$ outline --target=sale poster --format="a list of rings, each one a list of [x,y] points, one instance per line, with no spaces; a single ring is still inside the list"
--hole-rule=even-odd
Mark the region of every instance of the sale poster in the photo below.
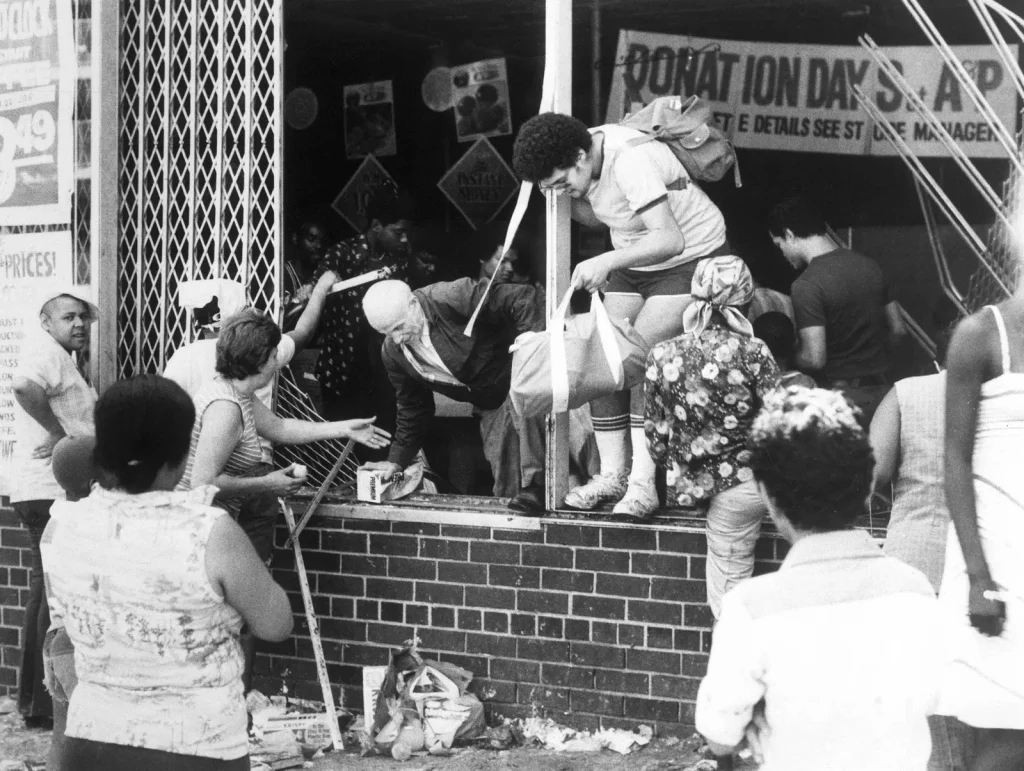
[[[363,161],[332,203],[332,207],[357,233],[364,233],[368,226],[365,215],[366,203],[374,192],[382,188],[387,188],[397,192],[397,186],[394,180],[377,160],[371,154]]]
[[[452,68],[452,90],[457,139],[461,142],[476,140],[481,137],[491,137],[511,134],[508,81],[505,58],[495,58]]]
[[[0,225],[49,224],[69,224],[71,217],[71,197],[74,173],[72,109],[74,101],[77,64],[70,0],[35,0],[31,2],[0,2]]]
[[[438,183],[438,187],[475,229],[493,220],[519,189],[519,182],[511,168],[486,138],[480,138],[452,167]]]
[[[344,86],[345,107],[344,114],[346,157],[352,159],[374,155],[379,157],[397,154],[392,80]]]

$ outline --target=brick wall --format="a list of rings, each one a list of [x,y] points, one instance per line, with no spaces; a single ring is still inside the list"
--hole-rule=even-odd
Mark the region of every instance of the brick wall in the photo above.
[[[473,689],[491,712],[511,716],[546,714],[575,727],[656,725],[661,733],[691,730],[693,701],[709,652],[711,615],[704,601],[705,540],[699,519],[634,528],[595,521],[542,521],[539,531],[315,516],[300,538],[334,691],[346,708],[361,710],[361,666],[386,664],[391,651],[417,635],[425,655],[462,665],[474,673]],[[293,638],[279,644],[263,644],[256,664],[257,686],[271,694],[286,686],[293,695],[321,699],[292,551],[277,549],[274,576],[288,591],[297,615]],[[0,693],[16,690],[20,636],[28,585],[27,537],[12,509],[0,508]],[[767,526],[758,548],[758,573],[774,569],[787,547]],[[287,535],[283,527],[278,530],[279,548]]]
[[[20,646],[21,629],[24,621],[24,607],[27,603],[30,556],[28,534],[21,526],[20,521],[12,509],[6,506],[0,506],[0,694],[16,692],[18,673],[21,659]]]
[[[361,711],[361,666],[387,664],[390,651],[417,635],[424,655],[464,666],[476,676],[472,688],[492,712],[509,716],[548,715],[575,727],[656,725],[662,733],[691,729],[695,697],[711,643],[711,614],[704,601],[705,540],[699,520],[680,525],[623,527],[599,522],[545,521],[538,532],[455,525],[344,519],[314,516],[300,540],[319,619],[330,678],[346,707]],[[276,694],[284,684],[293,694],[320,699],[292,553],[277,551],[274,576],[288,590],[297,613],[294,638],[277,645],[265,645],[257,663],[257,686]],[[775,569],[787,545],[771,532],[758,543],[758,572]]]

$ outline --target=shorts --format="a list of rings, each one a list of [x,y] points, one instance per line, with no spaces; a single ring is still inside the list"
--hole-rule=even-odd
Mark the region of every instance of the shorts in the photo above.
[[[617,294],[638,295],[645,300],[652,296],[678,296],[691,294],[693,276],[699,261],[705,258],[732,254],[732,250],[728,241],[707,254],[693,259],[687,262],[661,270],[645,270],[627,269],[612,271],[604,294]]]

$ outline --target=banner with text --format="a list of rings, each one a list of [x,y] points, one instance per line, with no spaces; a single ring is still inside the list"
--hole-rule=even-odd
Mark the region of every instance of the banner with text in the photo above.
[[[43,292],[71,284],[73,252],[71,232],[67,231],[0,235],[0,493],[7,493],[14,439],[14,415],[15,407],[12,384],[23,346],[30,345],[37,334],[41,334],[38,318]]]
[[[71,217],[71,196],[74,170],[72,108],[74,103],[77,61],[72,23],[71,0],[34,0],[30,2],[0,2],[0,225],[43,224],[69,224]]]
[[[697,95],[709,100],[717,123],[737,147],[844,154],[897,155],[896,150],[873,123],[852,92],[858,85],[897,129],[918,156],[946,156],[949,152],[865,50],[859,47],[729,41],[624,30],[620,34],[606,120],[610,123],[660,95]],[[997,139],[937,50],[925,45],[882,49],[967,154],[973,157],[1005,157]],[[992,46],[953,46],[953,50],[1011,134],[1016,131],[1017,96],[1014,86]],[[1010,46],[1016,59],[1018,46]]]

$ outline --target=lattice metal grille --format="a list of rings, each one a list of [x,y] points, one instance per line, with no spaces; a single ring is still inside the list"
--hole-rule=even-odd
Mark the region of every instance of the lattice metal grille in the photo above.
[[[281,36],[281,4],[272,0],[126,0],[122,7],[120,134],[120,242],[118,375],[161,371],[169,354],[191,338],[186,316],[177,306],[178,284],[187,279],[228,278],[247,284],[253,305],[277,315],[279,304],[281,119],[279,107]]]
[[[1020,281],[1021,261],[1020,247],[1004,224],[997,220],[990,232],[986,260],[1010,289],[1016,289]],[[966,299],[968,310],[973,313],[986,305],[1000,302],[1006,299],[1006,293],[986,268],[980,267],[971,278]],[[1010,163],[1010,174],[1003,187],[1003,211],[1010,215],[1024,202],[1020,201],[1020,190],[1021,178],[1015,167]],[[1024,152],[1024,131],[1018,137],[1018,145]]]

